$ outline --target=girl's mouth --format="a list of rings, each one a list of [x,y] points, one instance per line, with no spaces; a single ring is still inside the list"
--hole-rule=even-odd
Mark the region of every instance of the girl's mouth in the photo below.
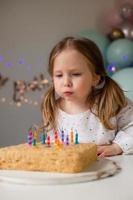
[[[73,94],[73,92],[66,91],[65,93],[64,91],[64,95],[69,96]]]

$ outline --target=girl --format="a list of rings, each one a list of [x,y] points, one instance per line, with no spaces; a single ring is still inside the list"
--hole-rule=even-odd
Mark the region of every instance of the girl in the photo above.
[[[45,95],[42,105],[42,112],[44,121],[44,125],[47,130],[53,129],[60,130],[64,130],[65,134],[69,135],[72,130],[78,132],[79,142],[95,142],[98,146],[98,155],[102,157],[116,155],[124,153],[126,154],[133,153],[133,103],[126,99],[122,90],[117,83],[108,76],[104,68],[103,60],[100,52],[95,43],[88,39],[82,38],[66,37],[53,48],[49,58],[49,72],[52,78],[53,83]]]

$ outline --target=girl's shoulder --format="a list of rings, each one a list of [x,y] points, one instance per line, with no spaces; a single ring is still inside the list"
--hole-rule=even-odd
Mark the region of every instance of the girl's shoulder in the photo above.
[[[130,105],[133,106],[133,101],[131,99],[127,98],[126,97],[127,103],[128,104]]]
[[[120,112],[119,112],[117,116],[119,117],[121,115],[128,115],[126,116],[131,115],[133,116],[133,101],[127,98],[126,97],[126,102],[127,102],[126,106],[122,108]]]
[[[127,102],[126,106],[121,110],[129,109],[129,107],[132,111],[133,107],[133,101],[130,99],[126,97],[126,102]]]

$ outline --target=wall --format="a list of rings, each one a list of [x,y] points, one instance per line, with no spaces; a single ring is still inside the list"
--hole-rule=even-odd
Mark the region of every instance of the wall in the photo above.
[[[81,31],[93,29],[97,31],[97,21],[100,15],[107,9],[113,6],[114,2],[113,0],[108,1],[106,0],[65,0],[15,0],[0,0],[0,55],[4,56],[0,63],[0,72],[11,79],[8,82],[4,87],[0,89],[0,99],[4,96],[7,98],[5,103],[0,102],[0,146],[15,144],[26,141],[26,138],[28,129],[32,124],[41,122],[41,114],[39,106],[34,106],[30,104],[26,104],[20,107],[13,105],[9,105],[12,100],[13,86],[13,80],[23,80],[30,82],[36,74],[37,77],[40,73],[44,73],[47,78],[49,78],[47,72],[47,64],[49,52],[56,42],[65,36],[74,35]],[[34,98],[41,102],[40,98],[43,92],[28,93],[30,99]],[[19,59],[23,60],[23,64],[18,64]],[[7,66],[7,62],[9,62]]]

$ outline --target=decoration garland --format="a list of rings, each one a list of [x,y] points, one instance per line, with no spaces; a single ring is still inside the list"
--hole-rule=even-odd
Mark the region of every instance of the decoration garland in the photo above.
[[[30,91],[34,92],[38,90],[38,91],[42,91],[43,90],[47,87],[49,86],[49,81],[46,79],[45,79],[43,74],[41,74],[37,77],[35,76],[31,82],[27,82],[22,80],[19,80],[13,81],[13,95],[12,99],[13,101],[8,104],[13,105],[13,104],[17,105],[19,108],[22,104],[23,103],[27,103],[35,105],[35,106],[38,105],[38,102],[36,101],[33,102],[33,101],[26,98],[26,93],[30,92]],[[4,77],[1,73],[0,76],[0,89],[5,86],[9,79],[8,77]],[[5,103],[6,101],[6,97],[2,97],[1,100],[1,102]]]

